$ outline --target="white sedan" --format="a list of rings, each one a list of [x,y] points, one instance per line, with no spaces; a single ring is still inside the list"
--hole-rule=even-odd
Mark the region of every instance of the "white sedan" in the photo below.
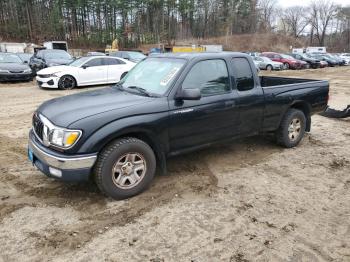
[[[36,79],[39,87],[66,89],[71,89],[77,86],[82,86],[117,83],[121,80],[128,71],[134,67],[137,64],[121,58],[102,56],[92,56],[88,57],[83,57],[76,60],[67,65],[59,66],[55,66],[43,69],[37,72],[37,76]]]

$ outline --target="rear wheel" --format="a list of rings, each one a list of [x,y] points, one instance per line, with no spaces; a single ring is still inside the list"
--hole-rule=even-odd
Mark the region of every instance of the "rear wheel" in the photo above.
[[[272,71],[273,69],[272,65],[267,65],[266,68],[267,71]]]
[[[156,169],[156,159],[152,148],[147,144],[141,140],[134,138],[124,138],[115,141],[102,151],[97,161],[95,168],[95,181],[100,190],[106,195],[116,199],[123,199],[131,197],[140,193],[146,189],[150,184],[154,176]]]
[[[305,115],[302,111],[295,109],[289,109],[285,115],[282,120],[279,128],[276,133],[277,143],[287,148],[296,147],[302,139],[305,133],[306,125],[306,119]]]
[[[72,89],[76,87],[76,81],[74,77],[69,75],[64,75],[59,79],[58,86],[59,89],[68,90]]]

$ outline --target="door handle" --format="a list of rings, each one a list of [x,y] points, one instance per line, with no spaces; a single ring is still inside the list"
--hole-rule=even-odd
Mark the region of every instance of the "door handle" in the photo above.
[[[229,101],[225,101],[225,106],[228,107],[234,107],[235,105],[235,101],[231,100]]]

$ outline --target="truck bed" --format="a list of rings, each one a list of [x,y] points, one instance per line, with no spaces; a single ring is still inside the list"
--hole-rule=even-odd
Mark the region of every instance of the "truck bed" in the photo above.
[[[322,82],[319,80],[306,79],[296,78],[292,78],[278,77],[260,76],[260,81],[261,87],[266,88],[277,86],[285,85],[298,84],[305,83],[318,82]]]
[[[326,108],[328,100],[329,82],[325,80],[315,80],[294,78],[274,77],[268,77],[262,76],[260,78],[260,82],[265,98],[265,104],[264,125],[263,130],[272,130],[277,128],[276,123],[278,124],[283,115],[292,103],[297,103],[302,107],[306,107],[310,115],[323,111]]]

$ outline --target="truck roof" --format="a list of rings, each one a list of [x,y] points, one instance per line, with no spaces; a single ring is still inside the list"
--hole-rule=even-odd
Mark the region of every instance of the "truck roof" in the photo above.
[[[251,57],[248,55],[243,53],[237,52],[229,52],[226,51],[222,52],[203,52],[183,53],[167,53],[157,54],[153,54],[149,57],[169,58],[181,58],[189,60],[191,60],[195,58],[226,58],[234,56],[247,57]]]

